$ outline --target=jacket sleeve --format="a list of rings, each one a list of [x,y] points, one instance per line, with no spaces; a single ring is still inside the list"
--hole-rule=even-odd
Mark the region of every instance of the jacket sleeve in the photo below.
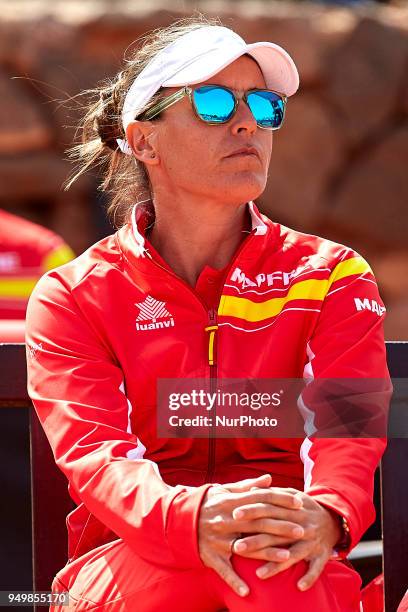
[[[308,361],[305,366],[304,377],[308,383],[301,395],[303,406],[310,415],[318,421],[320,415],[315,412],[316,388],[322,378],[328,381],[328,388],[335,388],[336,382],[332,379],[339,379],[355,393],[357,404],[363,396],[357,394],[359,387],[367,389],[365,401],[369,400],[371,415],[386,416],[392,388],[387,366],[383,329],[384,308],[371,267],[358,253],[348,252],[331,273],[318,322],[307,346]],[[305,491],[319,502],[346,519],[350,530],[350,546],[340,554],[344,557],[358,542],[375,517],[373,498],[374,473],[386,446],[384,425],[378,434],[365,437],[329,437],[308,435],[301,446],[301,457],[304,464],[305,482]]]
[[[147,560],[160,560],[161,564],[188,568],[202,565],[197,546],[197,523],[201,502],[211,483],[200,487],[168,486],[161,477],[156,463],[143,458],[145,448],[130,428],[127,399],[124,393],[124,375],[109,347],[85,318],[75,301],[73,294],[55,270],[42,277],[36,286],[29,301],[26,332],[28,383],[28,391],[51,446],[56,463],[68,479],[74,491],[92,514],[127,543],[138,554]]]

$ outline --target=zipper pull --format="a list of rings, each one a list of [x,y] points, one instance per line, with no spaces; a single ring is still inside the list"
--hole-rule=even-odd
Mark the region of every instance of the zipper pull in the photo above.
[[[215,365],[215,353],[214,348],[215,340],[215,336],[218,326],[216,323],[216,315],[214,309],[210,309],[209,314],[209,318],[210,326],[205,327],[205,331],[210,333],[209,334],[208,356],[209,364],[210,366]]]

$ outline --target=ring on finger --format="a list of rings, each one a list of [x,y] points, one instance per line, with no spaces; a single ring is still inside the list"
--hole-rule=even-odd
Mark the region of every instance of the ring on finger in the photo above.
[[[230,547],[230,551],[231,553],[235,552],[233,551],[234,545],[236,541],[241,539],[242,535],[243,534],[240,534],[231,541]]]

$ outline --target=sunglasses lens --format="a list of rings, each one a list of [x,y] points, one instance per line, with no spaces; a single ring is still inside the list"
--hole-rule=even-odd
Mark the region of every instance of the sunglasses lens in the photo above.
[[[230,119],[235,107],[235,100],[232,92],[217,86],[201,86],[193,91],[193,97],[194,105],[198,114],[202,120],[213,123],[224,123]]]
[[[271,91],[261,91],[253,92],[248,95],[247,100],[249,106],[259,126],[269,128],[278,128],[282,125],[284,114],[285,103],[281,96]]]

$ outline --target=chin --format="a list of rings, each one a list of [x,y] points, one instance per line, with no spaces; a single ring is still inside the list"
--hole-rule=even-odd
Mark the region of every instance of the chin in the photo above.
[[[234,180],[232,184],[230,182],[226,190],[226,197],[233,202],[245,202],[257,199],[264,192],[266,184],[266,178],[262,176],[262,178],[251,175],[243,176],[241,175]]]

